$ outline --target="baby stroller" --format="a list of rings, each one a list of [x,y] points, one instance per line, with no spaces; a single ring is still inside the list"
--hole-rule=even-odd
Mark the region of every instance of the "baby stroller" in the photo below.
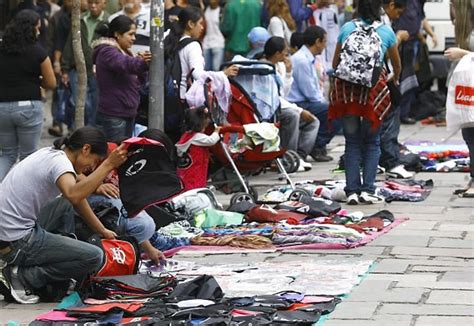
[[[215,124],[223,124],[225,119],[228,125],[221,127],[222,141],[210,148],[212,153],[222,166],[222,168],[232,168],[241,184],[243,190],[233,195],[230,202],[232,204],[243,201],[257,202],[258,194],[254,188],[249,186],[242,173],[250,175],[260,172],[264,168],[274,162],[280,172],[294,190],[290,197],[295,200],[305,193],[305,190],[296,189],[285,168],[280,158],[284,156],[286,150],[278,147],[272,151],[265,150],[265,144],[259,144],[234,153],[229,149],[231,144],[241,140],[248,131],[247,125],[252,125],[258,129],[258,123],[263,127],[266,122],[276,126],[276,118],[279,105],[278,84],[275,79],[276,75],[275,68],[272,64],[254,61],[228,62],[226,65],[236,64],[240,66],[238,77],[229,79],[232,93],[232,98],[229,110],[225,117],[215,98],[210,80],[207,80],[204,86],[206,105],[209,109]],[[265,93],[259,98],[258,92]]]

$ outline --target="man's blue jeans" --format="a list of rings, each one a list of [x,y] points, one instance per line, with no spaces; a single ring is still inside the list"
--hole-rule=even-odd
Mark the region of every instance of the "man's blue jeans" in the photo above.
[[[152,217],[144,210],[132,218],[128,218],[127,214],[123,206],[122,202],[119,198],[115,199],[106,197],[101,195],[92,195],[88,197],[88,201],[91,206],[106,202],[110,203],[118,209],[120,213],[118,224],[118,234],[125,234],[134,237],[140,244],[145,241],[150,239],[155,232],[156,226],[154,221]]]
[[[354,193],[359,193],[363,191],[370,193],[375,193],[375,184],[376,175],[380,154],[380,140],[379,129],[373,130],[370,122],[357,116],[345,116],[343,119],[343,128],[345,139],[345,166],[346,186],[345,191],[348,196]],[[361,183],[360,170],[361,166],[363,167],[362,181]]]
[[[90,125],[94,126],[95,125],[97,106],[98,108],[98,87],[96,79],[93,75],[87,75],[87,90],[85,103],[84,120],[84,125]],[[71,70],[69,73],[70,84],[71,94],[71,98],[74,108],[77,91],[77,74],[76,70]],[[73,125],[72,122],[67,122],[66,125]]]
[[[400,111],[399,107],[393,107],[386,116],[382,124],[380,134],[381,144],[381,148],[380,165],[388,170],[392,169],[400,164],[400,151],[398,141],[398,137],[400,130]]]
[[[20,280],[25,287],[32,290],[40,290],[49,284],[67,281],[72,278],[80,282],[90,273],[96,271],[101,265],[103,261],[103,253],[101,249],[94,245],[54,233],[72,233],[74,229],[73,213],[71,214],[72,205],[63,198],[59,198],[46,205],[39,214],[37,222],[31,233],[21,239],[11,242],[10,246],[12,250],[1,258],[8,264],[17,265]]]
[[[280,117],[280,130],[281,146],[290,150],[296,151],[302,159],[306,159],[307,155],[311,153],[316,139],[319,127],[319,122],[317,119],[312,122],[305,122],[300,119],[300,113],[296,110],[292,108],[281,108]]]
[[[468,147],[470,159],[470,174],[472,182],[474,182],[474,127],[469,127],[467,128],[462,128],[462,136]]]
[[[122,138],[127,138],[132,136],[135,124],[135,120],[132,118],[127,118],[115,117],[105,114],[101,112],[98,112],[96,118],[96,126],[103,131],[106,136],[107,140],[112,141],[120,140]]]
[[[10,169],[16,162],[19,157],[20,161],[38,149],[43,123],[43,102],[39,101],[27,101],[5,102],[0,102],[0,182],[2,181]]]
[[[208,71],[219,71],[221,66],[224,61],[224,48],[210,48],[204,50],[203,53],[205,61],[205,70]]]
[[[328,111],[329,103],[325,102],[298,102],[294,103],[301,107],[309,111],[318,118],[320,123],[318,132],[315,144],[313,149],[325,149],[327,144],[329,143],[336,133],[340,127],[340,123],[337,121],[333,122],[332,128],[329,128],[328,123]]]
[[[416,100],[417,92],[417,90],[418,89],[414,88],[409,90],[402,95],[400,100],[400,104],[398,108],[400,112],[400,116],[401,118],[405,118],[410,116],[411,108],[413,104]]]
[[[411,107],[416,100],[418,87],[409,90],[402,94],[400,101],[400,117],[405,118],[410,115]],[[402,58],[401,58],[404,65],[411,65],[410,69],[404,68],[404,69],[415,72],[415,68],[418,52],[420,47],[420,43],[417,39],[413,40],[407,41],[407,44],[403,45],[413,49],[409,59],[410,60],[406,60],[406,58],[403,58],[404,53],[401,54]],[[402,78],[405,72],[402,69]]]

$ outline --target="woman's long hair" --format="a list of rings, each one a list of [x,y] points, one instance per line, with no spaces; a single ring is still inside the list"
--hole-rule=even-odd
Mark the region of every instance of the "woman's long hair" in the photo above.
[[[172,57],[175,53],[179,45],[179,42],[185,31],[189,21],[196,23],[203,17],[203,12],[198,8],[190,6],[182,9],[178,15],[178,20],[173,22],[172,22],[169,35],[165,38],[164,43],[164,47],[165,57]]]
[[[32,10],[26,9],[19,12],[6,27],[2,42],[0,42],[0,52],[5,53],[3,54],[17,55],[21,54],[28,50],[28,48],[37,42],[37,31],[36,26],[40,20],[40,16]]]
[[[469,0],[454,0],[453,4],[455,12],[455,36],[457,45],[461,48],[473,51],[474,49],[469,49],[469,42],[471,34],[473,30],[473,19],[474,15],[473,11],[472,2]]]
[[[108,151],[108,147],[106,137],[102,131],[93,127],[87,126],[78,129],[72,133],[72,135],[68,137],[63,137],[58,139],[54,141],[54,148],[59,149],[68,148],[73,151],[81,150],[84,145],[89,144],[91,147],[91,153],[96,154],[102,157],[106,156]]]
[[[295,31],[296,29],[296,24],[293,18],[292,18],[288,4],[286,0],[269,0],[267,8],[268,8],[268,13],[270,18],[274,16],[276,16],[282,18],[286,23],[291,31]]]

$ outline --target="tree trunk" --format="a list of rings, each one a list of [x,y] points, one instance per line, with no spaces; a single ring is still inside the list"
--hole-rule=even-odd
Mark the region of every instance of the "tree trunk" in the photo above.
[[[72,27],[71,31],[72,35],[72,42],[74,58],[77,75],[77,85],[75,103],[75,129],[80,128],[84,126],[84,110],[87,87],[87,77],[85,61],[81,41],[81,28],[80,30],[81,22],[81,0],[73,0],[72,20]]]

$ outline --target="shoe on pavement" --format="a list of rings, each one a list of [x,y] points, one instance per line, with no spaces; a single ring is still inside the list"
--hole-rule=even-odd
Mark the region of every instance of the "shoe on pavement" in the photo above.
[[[10,292],[10,289],[7,284],[3,276],[3,273],[0,271],[0,295],[3,295],[4,302],[5,301],[9,303],[13,303],[16,302],[14,298],[12,296]],[[0,259],[0,270],[3,270],[3,269],[6,265],[2,259]]]
[[[377,167],[377,174],[384,174],[386,171],[387,170],[383,167],[379,165]]]
[[[312,169],[312,164],[308,162],[307,162],[300,158],[299,160],[300,162],[299,167],[297,171],[298,172],[303,172],[308,171]]]
[[[407,171],[403,165],[399,165],[389,170],[386,174],[390,177],[404,179],[411,178],[415,175],[411,172]]]
[[[359,204],[359,197],[357,193],[354,193],[350,195],[347,198],[347,204],[350,205],[355,205]]]
[[[401,117],[400,120],[401,123],[404,124],[411,125],[416,124],[416,120],[414,118],[408,117]]]
[[[52,127],[48,128],[48,131],[49,135],[56,137],[62,137],[63,135],[63,131],[61,126],[59,125],[53,125]]]
[[[33,294],[23,286],[19,279],[18,274],[18,266],[7,265],[2,272],[5,282],[10,289],[10,292],[15,301],[22,304],[34,304],[38,303],[40,299],[39,296]]]
[[[361,193],[358,198],[359,203],[364,204],[370,204],[383,203],[384,201],[384,199],[374,194],[371,194],[367,192],[361,192]]]
[[[331,156],[327,155],[327,151],[324,149],[314,149],[310,154],[310,155],[316,163],[317,162],[328,162],[333,160],[333,158]]]

